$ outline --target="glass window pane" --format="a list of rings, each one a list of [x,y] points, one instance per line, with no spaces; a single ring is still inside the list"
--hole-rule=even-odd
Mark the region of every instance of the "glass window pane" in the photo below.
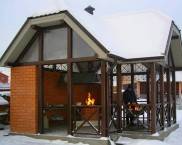
[[[24,57],[19,61],[22,62],[31,62],[38,61],[38,56],[39,48],[38,37],[32,44],[28,50],[25,54]]]
[[[44,60],[48,60],[63,59],[67,58],[67,28],[58,28],[60,29],[48,30],[44,33]]]
[[[95,56],[95,52],[93,50],[80,36],[75,32],[73,32],[73,58],[84,57]]]

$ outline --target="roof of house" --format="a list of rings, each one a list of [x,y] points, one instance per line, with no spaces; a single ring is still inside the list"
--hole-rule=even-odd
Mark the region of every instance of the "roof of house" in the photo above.
[[[8,77],[9,76],[3,73],[1,71],[0,74],[2,76]]]
[[[126,59],[136,58],[151,57],[164,57],[168,52],[170,45],[171,40],[173,36],[179,36],[179,38],[174,44],[175,63],[180,67],[182,66],[182,61],[179,62],[179,58],[181,58],[182,54],[182,49],[180,36],[180,32],[170,17],[160,13],[152,10],[148,11],[135,12],[129,13],[120,13],[109,15],[97,15],[97,8],[92,15],[88,13],[84,9],[85,5],[79,8],[68,5],[64,2],[61,11],[56,11],[52,13],[46,12],[43,15],[41,14],[36,15],[29,18],[28,19],[18,34],[15,38],[10,45],[8,49],[2,57],[0,63],[1,66],[5,65],[5,62],[10,62],[15,61],[18,55],[22,52],[23,48],[32,37],[35,31],[31,29],[31,25],[36,25],[35,22],[30,23],[30,20],[35,19],[41,19],[41,21],[47,23],[47,25],[52,24],[50,21],[48,22],[41,18],[45,17],[50,17],[54,15],[59,17],[62,12],[68,14],[83,28],[98,42],[103,49],[106,53],[113,54]],[[27,30],[23,32],[23,28],[27,28]],[[10,55],[13,53],[15,55]],[[45,26],[45,24],[43,25],[40,26]]]

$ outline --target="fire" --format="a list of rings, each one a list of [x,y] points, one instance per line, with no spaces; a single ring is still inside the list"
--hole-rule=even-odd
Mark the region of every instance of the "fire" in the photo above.
[[[95,99],[91,97],[91,93],[89,92],[88,91],[88,96],[85,101],[86,105],[94,105],[95,103]]]

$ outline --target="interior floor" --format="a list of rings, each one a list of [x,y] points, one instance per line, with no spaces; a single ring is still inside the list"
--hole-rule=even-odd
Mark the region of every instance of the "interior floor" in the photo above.
[[[45,134],[50,135],[56,135],[63,136],[67,136],[67,126],[65,125],[61,125],[63,126],[55,126],[48,129],[45,129]]]

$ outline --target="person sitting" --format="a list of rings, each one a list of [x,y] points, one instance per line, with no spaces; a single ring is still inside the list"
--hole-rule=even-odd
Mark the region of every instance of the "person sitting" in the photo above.
[[[128,107],[129,104],[133,104],[137,103],[137,100],[135,92],[131,84],[129,84],[127,88],[123,93],[123,98],[124,104],[128,109],[129,105]],[[133,114],[132,116],[131,112],[127,112],[126,117],[126,121],[128,125],[134,125],[133,121],[134,119]]]

